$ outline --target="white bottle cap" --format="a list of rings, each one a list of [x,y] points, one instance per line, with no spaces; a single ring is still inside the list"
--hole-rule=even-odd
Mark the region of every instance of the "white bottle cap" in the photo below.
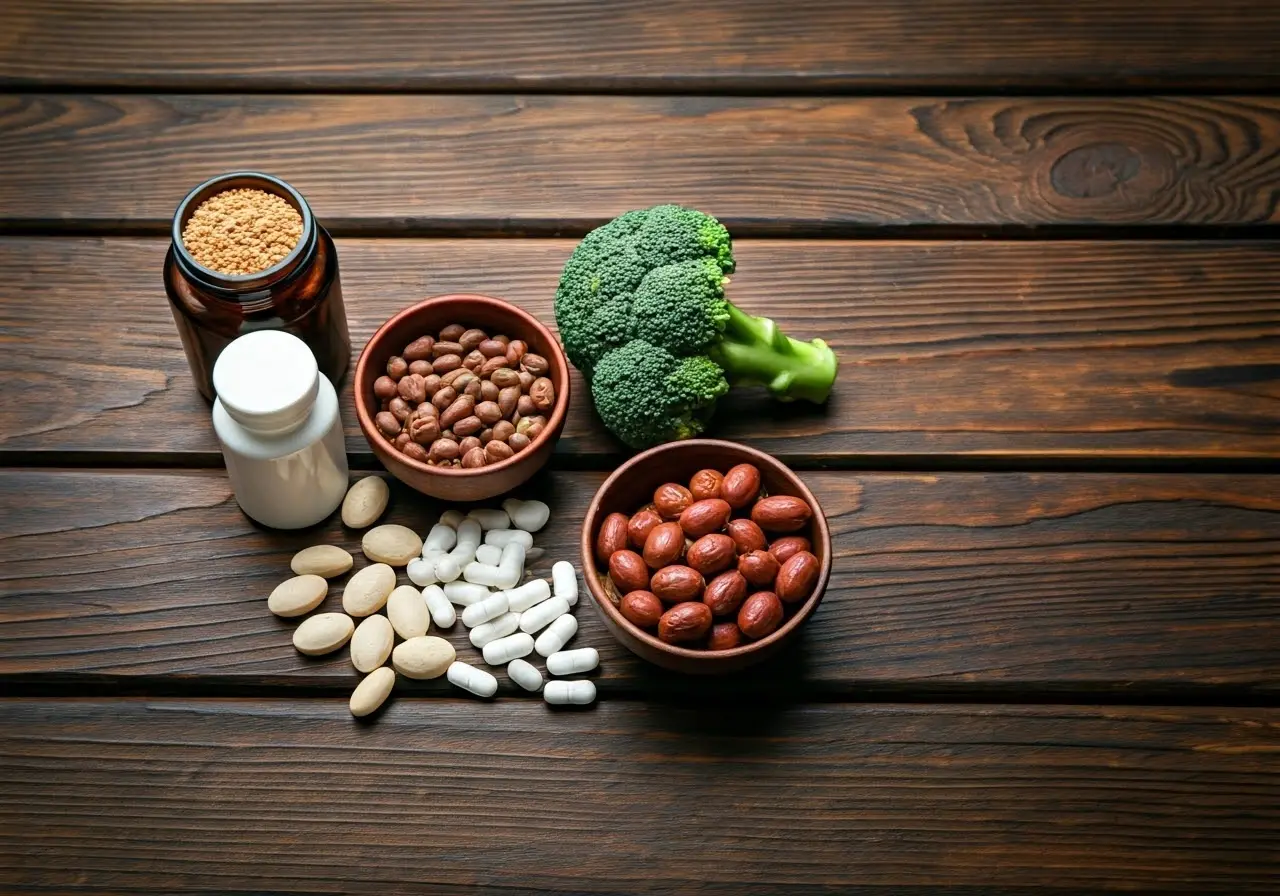
[[[279,330],[264,330],[243,335],[230,343],[219,356],[213,370],[213,386],[222,405],[231,417],[245,427],[260,433],[284,432],[294,428],[306,419],[316,399],[318,387],[318,365],[309,347],[298,337]]]

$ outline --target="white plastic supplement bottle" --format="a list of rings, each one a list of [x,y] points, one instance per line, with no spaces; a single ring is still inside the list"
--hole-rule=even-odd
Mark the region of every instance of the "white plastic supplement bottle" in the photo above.
[[[329,379],[320,375],[315,357],[305,343],[289,333],[271,330],[246,334],[232,341],[219,356],[211,376],[216,394],[212,415],[235,496],[242,510],[255,521],[272,528],[293,529],[311,526],[327,518],[341,503],[348,487],[348,467],[336,393]]]

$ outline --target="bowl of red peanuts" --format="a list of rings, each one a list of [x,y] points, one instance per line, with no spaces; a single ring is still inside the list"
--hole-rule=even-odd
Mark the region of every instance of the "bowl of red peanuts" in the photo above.
[[[394,476],[424,494],[451,501],[479,501],[505,493],[525,482],[547,462],[563,428],[569,402],[569,365],[554,335],[532,315],[502,299],[474,294],[455,294],[430,298],[400,311],[375,331],[356,364],[354,391],[358,422],[375,455]]]
[[[612,634],[633,653],[661,667],[685,673],[720,674],[736,671],[768,658],[793,638],[820,603],[830,575],[831,549],[828,525],[817,500],[797,475],[771,456],[745,446],[721,440],[697,439],[667,443],[639,454],[615,470],[599,488],[586,514],[581,541],[585,577],[590,593]]]

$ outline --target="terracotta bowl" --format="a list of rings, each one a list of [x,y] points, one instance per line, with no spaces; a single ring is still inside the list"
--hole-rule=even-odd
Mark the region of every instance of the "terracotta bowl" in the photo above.
[[[770,657],[792,639],[821,602],[831,571],[830,533],[820,505],[798,476],[771,456],[736,443],[710,439],[681,441],[662,445],[639,454],[615,470],[599,488],[588,509],[581,535],[582,564],[590,594],[611,633],[633,653],[659,666],[679,672],[698,674],[722,674],[737,671]],[[821,566],[814,592],[770,636],[729,650],[709,651],[668,644],[624,619],[616,604],[617,593],[608,579],[607,570],[596,561],[593,548],[601,523],[610,512],[621,512],[630,515],[651,502],[655,488],[668,481],[687,485],[694,472],[708,467],[723,472],[740,463],[752,463],[760,470],[763,490],[772,495],[791,495],[804,499],[814,511],[809,528],[793,534],[808,536]]]
[[[364,347],[356,366],[354,386],[356,412],[362,432],[376,456],[394,476],[419,492],[444,500],[464,502],[485,500],[512,490],[531,478],[549,459],[564,426],[570,395],[568,363],[556,338],[532,315],[501,299],[476,294],[452,294],[430,298],[402,310],[381,326]],[[374,381],[385,373],[387,361],[419,336],[436,333],[450,323],[459,323],[527,342],[531,350],[549,361],[549,376],[556,389],[556,402],[543,431],[522,451],[505,460],[478,468],[440,468],[409,458],[394,449],[375,427],[374,418],[380,405],[373,392]]]

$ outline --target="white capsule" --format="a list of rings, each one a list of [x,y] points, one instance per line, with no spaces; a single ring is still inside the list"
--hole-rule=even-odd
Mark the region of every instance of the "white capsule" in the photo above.
[[[510,518],[505,510],[490,508],[476,508],[468,511],[467,518],[476,521],[483,530],[497,530],[510,528]]]
[[[517,633],[492,641],[485,645],[483,649],[484,661],[490,665],[503,665],[512,660],[526,656],[533,652],[533,637],[525,633]]]
[[[481,585],[458,580],[444,584],[443,591],[451,603],[466,607],[476,604],[488,598],[491,593],[488,588]]]
[[[533,579],[507,592],[511,610],[521,613],[542,602],[551,596],[551,590],[545,579]]]
[[[436,559],[434,565],[434,574],[436,578],[442,582],[452,582],[458,579],[461,574],[462,567],[452,554],[447,554]]]
[[[543,528],[549,520],[550,508],[543,502],[535,500],[529,501],[516,501],[512,507],[507,509],[512,525],[519,529],[530,532],[536,532]]]
[[[441,514],[439,525],[444,525],[457,530],[465,518],[464,514],[460,511],[455,509],[450,509]]]
[[[474,647],[481,649],[488,643],[515,633],[518,629],[520,614],[509,612],[490,621],[477,626],[470,631],[470,640]]]
[[[558,561],[552,567],[552,577],[554,588],[554,594],[558,597],[564,598],[571,607],[577,604],[578,596],[578,580],[576,571],[572,563],[565,561]]]
[[[508,587],[504,583],[509,582],[509,573],[500,566],[494,566],[474,561],[466,565],[462,572],[463,578],[468,582],[488,587]]]
[[[509,543],[517,542],[527,549],[531,548],[533,544],[533,537],[529,532],[518,529],[502,529],[498,530],[491,530],[485,534],[485,544],[499,548],[503,548]]]
[[[412,560],[407,564],[406,573],[411,582],[420,587],[426,586],[436,582],[435,569],[435,559],[427,560],[421,558]]]
[[[471,628],[491,620],[509,611],[509,602],[506,592],[496,592],[477,602],[465,607],[461,617],[464,625]]]
[[[477,548],[475,554],[474,561],[495,567],[499,565],[501,556],[501,548],[490,544],[484,544]],[[515,531],[513,530],[494,530],[497,531]]]
[[[547,657],[546,663],[548,674],[560,676],[582,673],[595,669],[599,662],[598,651],[594,648],[587,647],[554,653]]]
[[[422,595],[434,623],[440,628],[447,628],[453,625],[456,620],[456,612],[440,585],[432,584],[423,589]]]
[[[522,659],[516,659],[511,661],[507,668],[508,677],[516,684],[527,691],[536,692],[543,687],[543,677],[540,671],[530,663]]]
[[[565,614],[552,622],[535,641],[535,649],[540,656],[548,657],[562,650],[565,644],[578,632],[578,620],[571,614]]]
[[[540,631],[556,619],[569,612],[568,603],[562,598],[553,597],[533,607],[521,614],[520,626],[521,630],[532,634]]]
[[[437,523],[430,531],[424,542],[424,553],[429,550],[445,552],[451,550],[457,542],[457,531],[452,527]]]
[[[517,542],[513,542],[503,547],[499,567],[510,581],[499,587],[512,588],[517,584],[523,574],[526,551],[523,545]]]
[[[459,569],[463,569],[475,560],[475,554],[477,547],[473,545],[464,543],[457,546],[447,555],[453,561],[457,564]]]
[[[480,697],[491,697],[497,692],[497,679],[491,674],[486,671],[459,661],[454,661],[447,670],[447,678],[451,683]]]
[[[464,519],[457,528],[457,546],[468,545],[474,548],[482,543],[482,529],[479,523],[473,519]]]
[[[596,700],[596,688],[593,682],[586,680],[575,680],[573,681],[551,681],[547,683],[544,692],[544,699],[548,704],[557,705],[588,705]]]

